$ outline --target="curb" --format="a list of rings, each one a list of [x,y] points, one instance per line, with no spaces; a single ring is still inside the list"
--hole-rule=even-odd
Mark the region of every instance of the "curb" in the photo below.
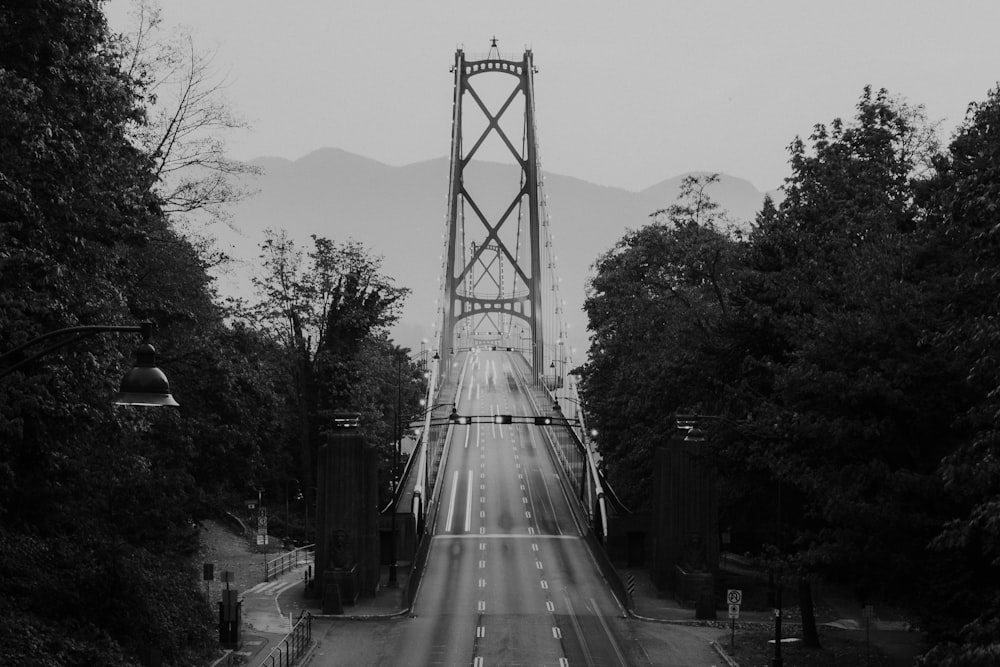
[[[312,614],[312,618],[331,620],[365,621],[390,620],[400,618],[410,614],[411,610],[409,607],[395,612],[380,614],[356,614],[352,615],[342,614]]]
[[[739,667],[739,665],[721,646],[717,641],[713,640],[708,643],[730,667]]]

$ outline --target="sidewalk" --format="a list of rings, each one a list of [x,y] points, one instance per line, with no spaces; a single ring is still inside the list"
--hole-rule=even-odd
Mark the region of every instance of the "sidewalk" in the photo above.
[[[242,595],[243,645],[234,654],[241,656],[246,667],[258,667],[271,664],[265,660],[274,648],[280,646],[292,626],[306,612],[313,616],[312,634],[314,643],[323,633],[324,621],[330,619],[355,619],[389,617],[405,612],[404,598],[410,570],[407,562],[399,567],[397,572],[398,588],[388,588],[388,567],[383,565],[379,588],[375,596],[361,596],[356,604],[346,606],[343,615],[323,615],[321,599],[305,598],[305,566],[301,566],[265,583],[260,583],[246,590]]]
[[[676,624],[706,628],[705,636],[715,638],[730,628],[727,610],[719,608],[716,620],[696,620],[694,608],[683,606],[671,597],[661,595],[653,583],[647,570],[641,568],[617,569],[624,582],[629,574],[634,580],[631,609],[633,618],[649,623]],[[876,609],[876,616],[871,619],[870,637],[872,646],[878,646],[886,655],[893,667],[909,666],[922,651],[922,636],[891,611]],[[865,621],[862,608],[834,589],[823,588],[815,593],[817,623],[820,627],[833,629],[858,642],[864,642],[866,637]],[[737,630],[757,624],[773,628],[774,618],[772,609],[741,609],[736,625]],[[785,608],[784,625],[786,637],[800,635],[801,628],[796,599]]]

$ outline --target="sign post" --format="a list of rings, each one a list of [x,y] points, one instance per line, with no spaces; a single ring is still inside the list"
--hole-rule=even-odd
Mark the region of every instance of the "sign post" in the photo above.
[[[731,649],[735,649],[735,620],[739,618],[740,605],[742,601],[742,593],[741,589],[729,589],[727,592],[727,600],[729,607],[729,616],[731,623]]]

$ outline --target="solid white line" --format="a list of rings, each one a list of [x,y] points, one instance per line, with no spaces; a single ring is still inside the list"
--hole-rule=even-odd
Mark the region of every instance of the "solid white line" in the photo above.
[[[613,647],[621,665],[626,665],[628,664],[620,648],[615,640],[610,628],[607,623],[603,615],[601,614],[596,602],[593,598],[590,598],[590,602],[593,608],[594,612],[601,624],[609,640]]]
[[[571,600],[564,596],[565,603],[567,608],[567,614],[576,633],[583,651],[585,660],[585,664],[593,664],[593,656],[585,636],[584,636],[582,628],[573,608]]]
[[[466,512],[465,531],[467,532],[471,530],[472,493],[473,477],[473,471],[469,469],[468,474],[467,501],[466,506]]]
[[[559,534],[563,534],[563,532],[557,511],[554,505],[554,501],[548,485],[550,484],[547,479],[543,468],[540,465],[538,469],[542,488],[545,497],[544,500],[548,502],[551,510],[551,516],[554,523]],[[536,448],[536,430],[529,429],[529,440],[532,448]],[[569,500],[565,493],[565,489],[563,489],[563,496],[567,501],[568,506]],[[575,515],[569,507],[570,515],[575,519]],[[558,473],[556,473],[555,477],[558,477]]]
[[[446,525],[446,532],[451,532],[456,498],[458,477],[458,471],[455,471],[453,478],[453,485],[449,505],[449,510]]]

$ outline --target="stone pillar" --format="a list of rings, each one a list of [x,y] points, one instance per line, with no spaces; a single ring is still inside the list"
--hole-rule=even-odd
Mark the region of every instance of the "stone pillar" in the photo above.
[[[380,570],[379,562],[377,487],[377,453],[373,447],[366,444],[357,431],[358,414],[338,415],[336,422],[339,426],[319,448],[317,464],[317,511],[316,578],[320,585],[319,595],[325,598],[324,589],[334,581],[339,585],[338,598],[345,604],[353,604],[359,595],[374,595],[378,587]]]
[[[699,618],[714,618],[714,603],[710,599],[714,592],[714,582],[718,574],[719,552],[718,525],[718,505],[715,473],[701,458],[706,443],[697,428],[677,430],[665,446],[656,449],[654,462],[652,530],[653,534],[652,573],[656,586],[672,591],[678,600],[696,607]]]

